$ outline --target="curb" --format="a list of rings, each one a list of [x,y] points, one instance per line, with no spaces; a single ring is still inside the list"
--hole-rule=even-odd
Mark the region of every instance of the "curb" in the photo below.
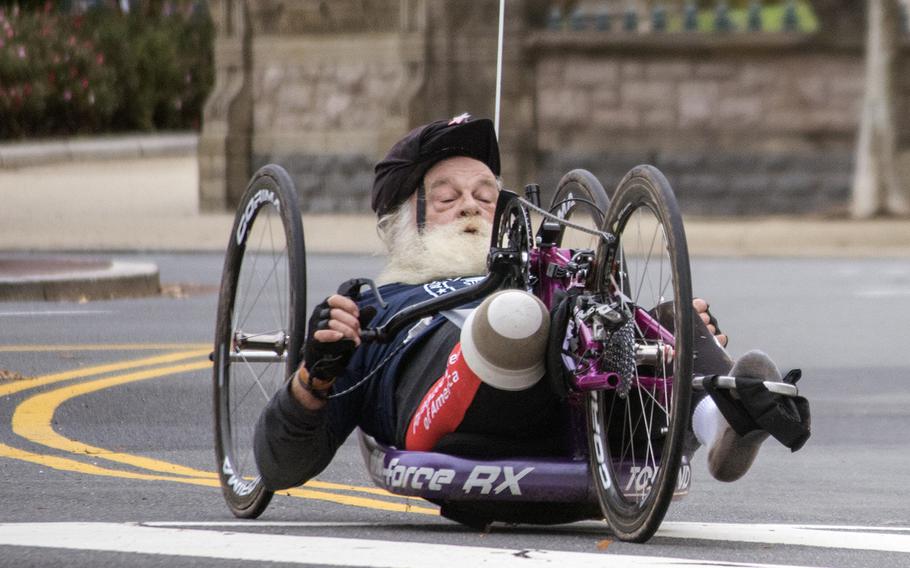
[[[0,301],[82,301],[123,298],[133,298],[158,295],[160,291],[159,269],[155,264],[98,260],[88,260],[78,261],[57,257],[28,258],[0,257]]]
[[[0,168],[17,168],[65,162],[177,156],[193,155],[197,152],[199,135],[194,133],[160,134],[117,136],[90,138],[79,138],[31,143],[8,143],[0,144]]]

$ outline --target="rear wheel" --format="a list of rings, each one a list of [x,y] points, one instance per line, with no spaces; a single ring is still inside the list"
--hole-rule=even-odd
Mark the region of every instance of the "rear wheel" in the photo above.
[[[659,527],[675,491],[690,410],[692,362],[692,321],[690,271],[686,241],[678,206],[670,186],[662,174],[651,166],[637,166],[621,181],[606,216],[604,230],[616,236],[617,244],[599,246],[596,259],[595,287],[605,300],[618,305],[631,319],[609,338],[620,342],[629,363],[623,368],[605,368],[625,375],[617,388],[591,392],[587,398],[588,436],[594,482],[601,509],[615,534],[622,540],[642,542],[650,538]]]
[[[306,294],[305,252],[302,224],[294,186],[286,171],[276,165],[262,167],[253,177],[240,202],[226,254],[219,299],[214,352],[214,406],[216,459],[223,493],[230,510],[238,517],[255,518],[264,511],[273,494],[263,486],[253,453],[253,432],[261,411],[299,364],[299,354],[305,326]]]
[[[599,181],[591,172],[583,169],[575,169],[565,174],[560,180],[548,211],[564,220],[593,229],[600,229],[610,202],[608,194]],[[554,224],[555,237],[551,240],[555,246],[571,248],[591,248],[592,238],[563,225]]]

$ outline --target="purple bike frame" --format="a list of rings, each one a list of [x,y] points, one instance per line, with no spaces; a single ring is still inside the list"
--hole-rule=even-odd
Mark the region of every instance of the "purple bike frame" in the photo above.
[[[455,501],[519,501],[596,504],[597,500],[585,446],[583,455],[563,458],[541,457],[522,457],[491,459],[462,457],[435,452],[407,451],[384,445],[365,434],[360,433],[361,452],[374,483],[394,494],[434,500]],[[620,489],[627,498],[639,496],[657,473],[652,466],[628,460],[614,464],[620,476]],[[691,469],[687,455],[682,458],[674,498],[686,496],[691,482]]]
[[[569,394],[570,424],[567,434],[565,457],[514,457],[493,459],[456,456],[437,452],[407,451],[383,444],[366,434],[360,433],[361,452],[374,483],[394,494],[440,501],[508,501],[598,504],[589,460],[586,434],[584,397],[590,396],[586,391],[616,388],[620,381],[618,373],[601,371],[592,368],[576,375],[575,392]],[[585,285],[569,276],[553,277],[571,263],[571,251],[554,246],[531,250],[531,265],[541,276],[537,295],[550,308],[558,291]],[[614,470],[619,473],[619,488],[627,498],[639,497],[658,473],[652,465],[632,460],[614,461]],[[673,346],[673,336],[646,311],[635,308],[636,324],[646,337]],[[686,496],[691,482],[690,456],[683,455],[673,498]],[[655,390],[670,390],[673,378],[639,377],[639,387]],[[585,324],[576,322],[583,350],[596,346],[591,331]]]

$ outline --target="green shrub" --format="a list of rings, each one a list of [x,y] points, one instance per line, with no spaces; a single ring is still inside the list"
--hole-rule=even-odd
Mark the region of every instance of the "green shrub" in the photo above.
[[[126,131],[148,131],[162,129],[198,129],[203,105],[213,82],[212,43],[214,29],[206,14],[198,9],[195,2],[174,3],[183,8],[153,17],[136,13],[125,14],[109,9],[97,9],[84,14],[58,13],[49,2],[37,9],[0,9],[0,138]]]

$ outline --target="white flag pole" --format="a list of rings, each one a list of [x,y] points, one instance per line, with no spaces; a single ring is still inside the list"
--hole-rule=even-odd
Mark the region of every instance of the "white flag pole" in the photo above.
[[[498,39],[497,60],[496,88],[495,101],[495,111],[494,126],[497,138],[499,137],[500,113],[501,90],[502,78],[503,50],[504,20],[505,6],[505,0],[500,0],[499,13]]]

